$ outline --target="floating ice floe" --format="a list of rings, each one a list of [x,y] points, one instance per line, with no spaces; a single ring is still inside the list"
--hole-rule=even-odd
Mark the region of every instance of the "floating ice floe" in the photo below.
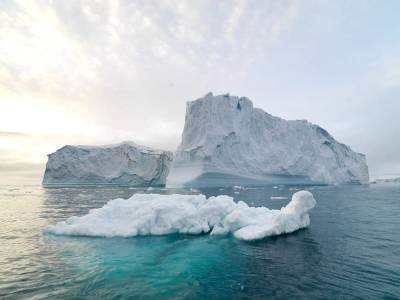
[[[273,200],[279,200],[288,199],[288,197],[280,196],[271,196],[270,199]]]
[[[234,202],[232,197],[223,195],[207,198],[203,195],[184,195],[136,194],[128,199],[113,199],[101,208],[91,210],[88,214],[80,217],[72,217],[67,220],[45,228],[44,232],[60,235],[114,237],[126,237],[156,235],[163,235],[176,233],[187,234],[199,234],[208,233],[212,235],[232,234],[236,238],[244,240],[255,240],[270,236],[290,233],[302,228],[306,227],[310,224],[309,211],[315,206],[316,202],[312,194],[307,191],[299,191],[294,194],[289,204],[278,210],[274,210],[263,207],[249,207],[244,201]]]
[[[246,188],[242,186],[236,186],[238,185],[234,186],[233,185],[233,189],[238,190],[246,190]]]

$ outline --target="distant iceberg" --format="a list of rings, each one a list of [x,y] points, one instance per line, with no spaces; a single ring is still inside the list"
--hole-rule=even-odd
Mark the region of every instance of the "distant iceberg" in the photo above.
[[[164,186],[166,182],[166,177],[169,172],[172,159],[172,153],[168,151],[158,150],[138,145],[132,142],[124,142],[120,144],[101,146],[65,146],[48,156],[48,160],[43,180],[43,186],[82,185],[96,185],[100,184],[115,185],[144,186]]]
[[[185,123],[181,143],[174,155],[174,160],[170,174],[167,179],[167,186],[173,187],[180,186],[191,186],[195,187],[208,186],[259,185],[272,184],[365,184],[370,180],[365,155],[353,151],[347,146],[338,142],[324,129],[305,120],[296,120],[290,121],[275,117],[258,108],[254,108],[252,103],[248,98],[225,95],[214,96],[210,93],[204,97],[187,103]]]
[[[307,191],[299,191],[294,194],[288,205],[278,210],[271,210],[265,207],[250,207],[242,201],[235,203],[230,196],[220,196],[207,198],[203,195],[182,195],[136,194],[127,200],[123,199],[111,200],[101,208],[91,210],[89,214],[79,217],[72,217],[62,222],[46,227],[45,232],[60,235],[112,237],[127,237],[153,235],[163,235],[176,233],[185,234],[197,234],[208,233],[212,235],[232,234],[236,238],[244,240],[255,240],[270,236],[290,233],[310,225],[309,211],[315,206],[316,202],[312,194]]]
[[[382,178],[378,178],[374,180],[373,180],[369,183],[374,183],[372,184],[379,183],[400,183],[400,177],[386,177]]]

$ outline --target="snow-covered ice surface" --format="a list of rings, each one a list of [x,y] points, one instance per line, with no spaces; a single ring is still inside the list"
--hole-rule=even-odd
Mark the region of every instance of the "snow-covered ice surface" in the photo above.
[[[353,151],[347,146],[338,142],[324,129],[305,120],[285,120],[271,115],[258,108],[254,108],[252,103],[248,98],[225,95],[214,96],[210,93],[204,97],[187,103],[185,124],[181,143],[175,154],[171,172],[167,179],[167,186],[217,186],[281,184],[327,184],[368,183],[369,175],[365,155]]]
[[[73,217],[46,228],[45,232],[61,235],[71,235],[113,237],[125,237],[153,235],[163,235],[175,233],[188,234],[197,234],[208,233],[212,235],[231,234],[238,239],[247,240],[256,240],[269,236],[290,233],[308,226],[310,222],[309,211],[315,206],[316,202],[312,194],[307,191],[299,191],[294,194],[290,202],[279,210],[272,210],[265,207],[249,207],[244,201],[234,202],[232,197],[222,195],[208,198],[203,195],[184,195],[136,194],[128,199],[113,199],[101,208],[91,210],[88,214],[80,217]]]
[[[95,185],[102,184],[140,186],[160,186],[165,185],[167,175],[169,171],[172,160],[172,153],[168,151],[158,150],[138,145],[132,142],[124,142],[120,144],[101,146],[65,146],[48,156],[48,160],[43,180],[43,185],[48,186],[79,185]]]

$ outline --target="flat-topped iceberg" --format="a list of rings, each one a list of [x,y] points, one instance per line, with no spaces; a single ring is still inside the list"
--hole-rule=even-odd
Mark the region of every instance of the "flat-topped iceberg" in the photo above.
[[[165,185],[167,175],[169,171],[172,160],[172,153],[168,151],[158,150],[138,145],[132,142],[124,142],[120,144],[103,146],[65,146],[53,153],[48,155],[48,160],[43,180],[43,186],[82,185],[105,184],[114,185],[145,186],[161,186]]]
[[[361,184],[368,183],[369,177],[365,155],[353,151],[347,146],[336,141],[326,130],[305,120],[285,120],[271,115],[258,108],[254,108],[252,103],[248,98],[225,95],[214,96],[210,93],[204,97],[187,103],[185,124],[181,143],[175,153],[171,172],[167,180],[167,186],[216,186],[282,184]]]
[[[284,207],[279,210],[271,210],[265,207],[250,207],[242,201],[235,203],[230,196],[220,196],[207,198],[203,195],[182,195],[136,194],[128,199],[119,199],[111,200],[101,208],[91,210],[89,214],[79,217],[71,217],[65,221],[46,227],[45,232],[61,235],[73,235],[111,237],[127,237],[153,235],[163,235],[176,233],[187,234],[196,234],[209,233],[213,235],[231,234],[238,239],[247,240],[256,240],[269,236],[290,233],[302,228],[306,227],[310,224],[309,211],[315,206],[316,202],[312,194],[307,191],[299,191],[294,194],[291,201]]]
[[[400,183],[400,177],[387,177],[385,178],[378,178],[374,180],[373,180],[369,183]]]

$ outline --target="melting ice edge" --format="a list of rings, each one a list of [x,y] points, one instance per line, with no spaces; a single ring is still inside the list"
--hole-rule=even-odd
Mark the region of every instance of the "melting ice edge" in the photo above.
[[[74,216],[56,224],[47,226],[43,232],[59,235],[108,237],[127,237],[171,234],[175,233],[186,234],[202,234],[207,233],[214,235],[232,234],[236,238],[243,240],[255,240],[275,235],[290,233],[310,225],[309,211],[317,204],[311,192],[305,191],[299,191],[294,194],[290,202],[280,209],[269,209],[265,207],[250,207],[244,201],[234,202],[233,198],[225,195],[206,198],[206,195],[187,195],[175,194],[171,195],[149,194],[136,194],[128,199],[117,199],[111,200],[102,207],[90,210],[88,214],[80,217]]]

